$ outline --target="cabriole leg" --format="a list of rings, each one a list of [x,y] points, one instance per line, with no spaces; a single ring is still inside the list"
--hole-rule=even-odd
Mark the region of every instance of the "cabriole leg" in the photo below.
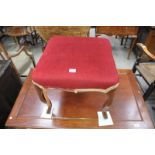
[[[41,101],[47,104],[48,107],[47,112],[49,115],[51,113],[52,105],[52,103],[48,96],[47,91],[47,89],[40,85],[35,83],[33,83],[35,87],[35,89],[36,89],[38,94]]]

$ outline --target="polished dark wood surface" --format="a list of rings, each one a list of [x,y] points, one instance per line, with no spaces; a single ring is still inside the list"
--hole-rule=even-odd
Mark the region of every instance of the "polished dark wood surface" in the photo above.
[[[138,27],[136,26],[97,26],[96,29],[96,34],[100,34],[115,35],[122,36],[133,35],[137,35],[138,31]]]
[[[129,70],[118,70],[120,79],[120,84],[118,88],[117,88],[113,97],[113,102],[110,111],[114,124],[115,125],[100,127],[98,125],[97,111],[101,110],[104,102],[108,99],[108,95],[103,94],[94,92],[84,93],[79,93],[75,94],[70,92],[64,92],[60,90],[49,90],[48,93],[53,103],[54,107],[53,115],[63,118],[66,117],[71,119],[53,119],[55,120],[45,118],[41,118],[41,116],[43,109],[46,105],[40,101],[36,91],[31,81],[31,74],[27,79],[21,91],[10,115],[5,125],[9,128],[154,128],[145,104],[141,95],[140,90],[137,84],[133,73]],[[80,120],[81,117],[89,118],[84,120]]]

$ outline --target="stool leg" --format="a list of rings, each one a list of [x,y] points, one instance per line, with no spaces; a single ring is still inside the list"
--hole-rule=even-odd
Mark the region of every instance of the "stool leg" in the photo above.
[[[102,110],[102,111],[104,118],[107,118],[107,116],[106,112],[109,111],[111,104],[112,104],[115,91],[116,90],[114,90],[110,91],[107,95],[108,95],[108,99],[106,103],[103,105]]]
[[[44,88],[42,91],[46,102],[48,106],[47,113],[49,114],[50,113],[52,108],[52,104],[47,94],[47,89]]]
[[[38,84],[33,82],[34,85],[36,90],[37,90],[37,92],[41,101],[47,104],[48,107],[47,112],[49,114],[50,114],[52,107],[52,103],[48,96],[47,91],[47,89],[42,86]]]

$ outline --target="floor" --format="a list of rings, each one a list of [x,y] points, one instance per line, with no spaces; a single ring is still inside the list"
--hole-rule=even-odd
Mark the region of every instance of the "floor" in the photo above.
[[[114,36],[110,36],[102,35],[99,37],[103,37],[109,39],[110,42],[112,46],[114,59],[116,64],[116,67],[121,69],[125,68],[126,69],[132,69],[134,63],[136,59],[134,54],[132,53],[131,52],[130,59],[127,59],[128,49],[128,48],[130,44],[130,39],[127,43],[127,48],[123,48],[125,47],[120,45],[121,39],[122,38],[117,38]],[[42,46],[41,42],[38,42],[38,44],[34,46],[30,46],[29,49],[33,54],[35,58],[36,63],[37,63],[42,54]],[[6,48],[10,53],[13,51],[15,51],[18,47],[15,41],[11,38],[4,38],[3,41]],[[155,101],[155,91],[154,91],[151,96],[149,100],[147,101],[146,102],[150,114],[155,126],[155,111],[152,110],[152,105],[154,105]],[[91,29],[90,32],[90,37],[94,37],[95,32],[94,29]],[[147,86],[143,81],[143,86],[145,90],[147,87]],[[23,79],[22,79],[23,81],[25,80]]]

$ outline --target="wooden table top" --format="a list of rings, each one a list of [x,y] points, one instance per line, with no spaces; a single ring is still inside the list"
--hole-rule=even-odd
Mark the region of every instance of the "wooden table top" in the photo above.
[[[137,26],[96,26],[96,33],[99,34],[115,35],[123,36],[132,35],[137,35],[139,27]]]
[[[66,117],[72,119],[60,119],[42,118],[41,116],[43,109],[47,106],[41,102],[31,80],[31,72],[24,84],[9,116],[6,123],[6,127],[11,128],[104,128],[108,129],[113,128],[115,129],[120,128],[154,128],[152,121],[150,118],[148,111],[141,94],[138,86],[135,79],[134,75],[131,70],[127,70],[118,70],[120,80],[120,84],[116,90],[114,95],[113,102],[110,109],[110,113],[114,123],[113,125],[106,126],[102,126],[102,127],[98,125],[98,120],[97,111],[101,110],[103,104],[107,98],[106,94],[94,92],[84,93],[77,93],[77,94],[70,92],[64,92],[60,90],[49,90],[48,94],[53,104],[54,108],[53,112],[55,116],[63,118]],[[77,118],[85,117],[90,119],[81,120]]]

